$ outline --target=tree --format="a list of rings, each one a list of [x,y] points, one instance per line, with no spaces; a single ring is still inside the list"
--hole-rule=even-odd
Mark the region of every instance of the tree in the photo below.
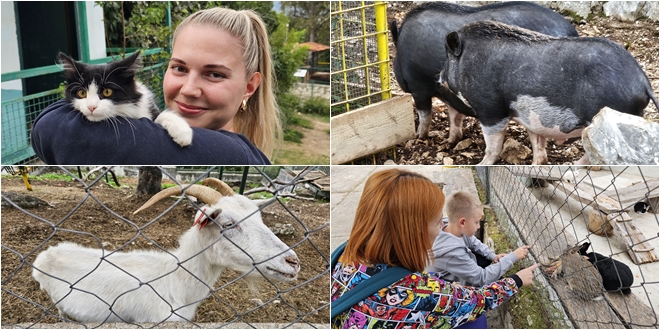
[[[326,1],[286,1],[282,3],[282,9],[290,18],[290,28],[307,31],[305,41],[315,42],[326,45],[330,44],[330,3]]]
[[[272,9],[273,5],[272,1],[206,1],[170,2],[170,9],[172,26],[168,27],[166,23],[168,2],[130,2],[100,1],[96,3],[103,8],[108,47],[127,48],[131,47],[148,48],[169,48],[170,37],[174,30],[186,17],[199,10],[216,7],[224,7],[236,10],[249,9],[258,13],[266,25],[269,33],[277,29],[278,21],[275,13]]]
[[[268,30],[279,94],[287,92],[293,84],[294,80],[293,74],[302,64],[307,53],[295,45],[303,40],[304,32],[300,33],[296,28],[290,28],[288,38],[286,27],[288,20],[285,15],[278,15],[273,9],[273,1],[195,1],[191,2],[170,2],[172,19],[172,28],[165,25],[167,13],[167,2],[97,2],[104,10],[104,18],[108,43],[108,47],[115,47],[123,49],[134,47],[143,49],[154,48],[160,48],[165,49],[160,54],[142,61],[156,63],[168,60],[171,55],[168,50],[170,46],[170,39],[175,27],[191,14],[199,10],[219,6],[237,10],[249,9],[258,13],[266,25]],[[147,78],[139,77],[160,99],[160,92],[162,85],[162,75],[154,74]],[[300,53],[306,54],[301,58]]]
[[[159,168],[152,166],[140,166],[139,171],[138,184],[136,190],[136,196],[149,196],[158,193],[161,189],[162,173]]]
[[[298,30],[291,28],[287,28],[290,19],[284,14],[278,14],[277,17],[279,23],[277,29],[270,34],[269,39],[271,46],[273,60],[275,69],[278,88],[279,93],[287,93],[293,85],[296,79],[293,75],[303,64],[304,60],[307,56],[308,48],[298,46],[299,42],[303,40],[306,30]]]

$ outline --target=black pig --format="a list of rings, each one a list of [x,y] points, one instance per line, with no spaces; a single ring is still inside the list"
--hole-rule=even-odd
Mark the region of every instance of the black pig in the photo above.
[[[486,142],[486,153],[480,164],[493,164],[498,160],[505,134],[504,130],[511,118],[527,128],[532,144],[534,165],[547,163],[546,141],[549,137],[560,143],[568,139],[580,137],[582,130],[602,108],[609,107],[624,113],[640,116],[651,99],[658,108],[657,100],[647,77],[632,55],[616,43],[603,38],[582,38],[552,37],[528,30],[492,21],[470,23],[457,31],[449,33],[446,38],[447,61],[439,80],[441,87],[461,100],[473,110],[480,123]],[[577,163],[588,164],[587,154]]]
[[[452,145],[462,139],[462,123],[465,115],[474,116],[472,109],[463,104],[457,97],[438,88],[437,83],[437,75],[443,70],[446,59],[446,53],[444,47],[446,34],[459,29],[469,23],[482,20],[492,20],[519,26],[553,36],[579,36],[574,27],[558,13],[534,3],[517,1],[492,4],[479,7],[472,7],[440,2],[428,2],[417,7],[408,12],[400,28],[397,29],[396,21],[391,22],[390,29],[397,52],[393,65],[396,78],[401,88],[406,92],[412,93],[419,118],[417,138],[426,138],[429,132],[432,109],[432,97],[437,96],[449,107],[450,127],[449,141]]]

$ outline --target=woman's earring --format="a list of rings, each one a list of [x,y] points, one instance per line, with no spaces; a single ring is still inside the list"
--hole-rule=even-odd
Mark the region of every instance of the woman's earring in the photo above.
[[[247,100],[243,100],[242,103],[242,105],[240,109],[240,112],[245,112],[247,108]]]

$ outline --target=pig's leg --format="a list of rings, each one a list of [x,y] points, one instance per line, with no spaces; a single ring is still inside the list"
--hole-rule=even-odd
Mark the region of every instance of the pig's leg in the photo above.
[[[499,160],[499,156],[501,152],[505,136],[505,129],[509,122],[509,118],[505,118],[491,126],[488,126],[481,123],[482,132],[483,132],[486,145],[485,155],[481,162],[477,165],[493,165]]]
[[[547,151],[546,153],[547,138],[543,136],[534,133],[528,130],[529,138],[532,146],[533,156],[533,160],[532,165],[542,165],[547,164]]]
[[[450,145],[454,145],[460,141],[463,137],[462,129],[463,123],[465,116],[451,107],[447,105],[449,114],[449,122],[450,124],[448,141]]]
[[[417,138],[422,139],[427,138],[429,133],[432,116],[432,105],[431,98],[425,95],[421,96],[419,95],[413,94],[419,120],[419,125],[417,129]]]

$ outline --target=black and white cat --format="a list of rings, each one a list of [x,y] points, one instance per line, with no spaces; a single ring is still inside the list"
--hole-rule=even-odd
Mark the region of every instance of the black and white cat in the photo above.
[[[191,144],[193,132],[187,122],[175,112],[167,109],[160,113],[155,105],[152,92],[145,86],[135,79],[135,72],[138,67],[137,60],[140,52],[136,52],[132,55],[122,60],[100,65],[91,65],[77,62],[64,53],[58,54],[64,69],[67,82],[65,93],[65,98],[69,102],[89,120],[95,122],[106,120],[115,120],[119,117],[139,119],[144,117],[153,120],[164,127],[175,142],[183,147]]]

